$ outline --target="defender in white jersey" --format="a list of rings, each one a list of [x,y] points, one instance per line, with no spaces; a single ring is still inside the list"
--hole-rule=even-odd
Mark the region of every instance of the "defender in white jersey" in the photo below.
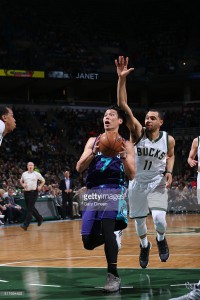
[[[198,204],[200,204],[200,136],[194,138],[192,143],[191,148],[188,159],[188,164],[191,166],[189,167],[193,167],[197,166],[197,196]],[[197,160],[195,160],[195,159],[197,155]]]
[[[12,109],[6,106],[4,107],[0,107],[0,146],[1,146],[3,138],[7,133],[11,132],[15,129],[16,125],[16,122],[14,118]]]
[[[118,60],[114,60],[117,68],[118,80],[117,94],[118,98],[118,104],[127,114],[128,118],[127,125],[130,131],[130,138],[135,147],[136,163],[136,175],[133,181],[129,181],[129,216],[135,220],[136,231],[140,239],[140,255],[139,260],[141,268],[146,268],[149,261],[149,253],[152,245],[147,238],[147,233],[146,218],[150,210],[157,235],[156,240],[159,252],[160,261],[165,262],[169,257],[169,248],[165,236],[167,224],[166,223],[166,216],[168,201],[168,187],[170,187],[172,180],[172,173],[174,162],[174,150],[175,142],[174,138],[165,132],[159,131],[163,123],[163,118],[162,113],[157,110],[149,110],[145,118],[145,128],[140,123],[134,116],[127,102],[126,81],[126,77],[134,68],[128,68],[128,58],[120,56]]]

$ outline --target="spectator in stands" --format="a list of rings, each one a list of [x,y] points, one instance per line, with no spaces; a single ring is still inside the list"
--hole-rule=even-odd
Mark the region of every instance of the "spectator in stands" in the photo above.
[[[8,220],[10,224],[14,223],[15,222],[19,222],[23,221],[25,213],[25,212],[24,208],[23,208],[15,202],[14,193],[14,189],[11,187],[9,187],[8,190],[9,191],[5,193],[4,196],[5,207],[9,210],[9,215]]]
[[[67,215],[70,219],[73,219],[73,199],[75,184],[74,180],[70,178],[70,171],[68,170],[66,170],[64,174],[64,179],[61,180],[59,186],[59,188],[62,192],[62,211],[63,219],[67,219],[66,218]]]
[[[4,200],[3,195],[4,197],[5,191],[2,189],[0,189],[0,225],[4,225],[5,218],[5,214],[7,209],[4,204]]]

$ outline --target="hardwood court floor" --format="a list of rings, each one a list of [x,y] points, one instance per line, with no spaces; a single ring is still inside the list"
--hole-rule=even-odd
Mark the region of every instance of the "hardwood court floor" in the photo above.
[[[24,231],[17,225],[0,228],[1,251],[0,258],[0,299],[7,299],[109,299],[113,299],[113,295],[103,295],[100,287],[104,285],[106,273],[106,263],[102,246],[92,251],[83,250],[80,233],[81,219],[71,221],[45,221],[40,228],[33,222],[28,231]],[[127,228],[123,233],[122,248],[119,253],[119,271],[124,287],[116,299],[168,299],[172,296],[182,295],[188,292],[183,284],[187,281],[197,282],[200,278],[200,215],[196,214],[173,215],[169,214],[167,218],[168,227],[167,234],[167,239],[170,249],[170,259],[164,263],[160,263],[155,239],[156,235],[152,222],[151,216],[148,217],[148,224],[149,239],[153,245],[150,256],[150,262],[148,268],[144,270],[139,267],[138,257],[139,253],[139,242],[135,232],[134,223],[131,219]],[[20,289],[23,295],[12,297],[2,292],[15,292]]]
[[[106,267],[106,263],[104,255],[103,246],[98,247],[92,251],[88,251],[83,248],[80,234],[81,220],[75,220],[71,221],[58,221],[44,222],[40,228],[36,223],[32,223],[27,231],[23,231],[18,225],[14,226],[2,227],[0,229],[1,246],[0,265],[25,266],[71,267]],[[151,250],[149,267],[154,268],[200,268],[200,215],[196,214],[182,215],[175,215],[169,214],[167,217],[168,230],[167,228],[167,239],[170,249],[170,259],[165,263],[161,263],[158,256],[158,252],[155,237],[155,232],[150,215],[147,222],[149,238],[153,245]],[[119,267],[124,268],[139,268],[138,256],[139,254],[139,242],[135,232],[134,224],[134,220],[129,220],[129,225],[124,231],[122,239],[122,247],[119,253]]]

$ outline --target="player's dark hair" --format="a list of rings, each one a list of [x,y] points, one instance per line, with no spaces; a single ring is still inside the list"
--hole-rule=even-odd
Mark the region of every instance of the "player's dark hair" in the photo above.
[[[113,109],[114,110],[117,112],[119,118],[123,120],[123,124],[126,124],[126,115],[124,111],[117,105],[113,105],[109,107],[108,106],[107,110]]]
[[[0,118],[1,120],[3,115],[7,115],[9,112],[9,111],[11,108],[7,106],[3,106],[5,107],[0,107]]]
[[[157,112],[158,112],[158,115],[161,120],[164,120],[164,114],[160,109],[152,108],[153,109],[148,109],[148,111]]]

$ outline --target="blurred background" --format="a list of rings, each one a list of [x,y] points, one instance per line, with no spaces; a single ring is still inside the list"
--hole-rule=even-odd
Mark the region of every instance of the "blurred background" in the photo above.
[[[128,101],[136,116],[143,124],[146,111],[153,107],[159,108],[165,113],[165,123],[162,128],[174,136],[176,140],[176,156],[169,210],[178,213],[194,211],[199,212],[196,197],[196,182],[197,170],[188,166],[187,159],[193,138],[200,134],[199,118],[200,102],[200,37],[199,33],[200,23],[197,6],[198,0],[126,0],[122,1],[106,0],[69,1],[63,0],[24,1],[0,0],[0,104],[12,105],[17,123],[17,127],[13,134],[6,136],[0,149],[0,187],[6,190],[12,185],[16,194],[22,189],[19,183],[20,174],[25,170],[27,161],[34,161],[38,169],[46,179],[45,195],[53,194],[67,167],[71,170],[71,176],[77,181],[77,190],[84,186],[84,175],[77,174],[75,166],[88,138],[102,132],[102,118],[105,108],[116,102],[117,76],[114,61],[120,55],[129,56],[129,66],[136,69],[127,79]],[[125,138],[129,136],[125,127],[122,133]]]

